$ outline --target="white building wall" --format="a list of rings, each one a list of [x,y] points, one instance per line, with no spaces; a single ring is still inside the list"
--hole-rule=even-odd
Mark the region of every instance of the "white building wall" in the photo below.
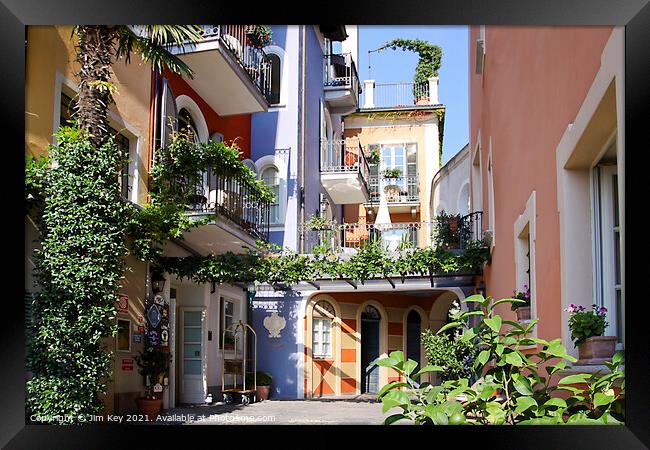
[[[470,191],[469,179],[470,177],[470,167],[469,148],[467,145],[446,163],[434,177],[431,187],[431,218],[443,210],[449,214],[459,214],[466,215],[468,212],[467,202],[469,201]]]

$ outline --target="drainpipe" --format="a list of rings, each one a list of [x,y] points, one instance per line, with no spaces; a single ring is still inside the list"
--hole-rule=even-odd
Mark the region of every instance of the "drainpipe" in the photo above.
[[[305,201],[304,197],[305,191],[305,107],[306,59],[306,25],[301,25],[300,50],[301,59],[300,80],[300,94],[299,109],[300,113],[299,122],[299,131],[300,135],[299,150],[299,157],[301,162],[300,175],[300,224],[305,223]],[[299,247],[302,254],[304,251],[304,234],[301,230]]]

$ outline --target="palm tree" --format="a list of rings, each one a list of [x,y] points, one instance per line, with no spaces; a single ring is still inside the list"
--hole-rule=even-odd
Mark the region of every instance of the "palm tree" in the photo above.
[[[88,131],[93,145],[98,146],[102,141],[108,129],[108,109],[113,100],[112,94],[117,89],[110,83],[111,69],[116,59],[122,57],[129,63],[131,53],[139,53],[143,61],[151,64],[155,70],[160,72],[166,67],[176,73],[192,76],[193,72],[182,60],[168,51],[169,45],[178,45],[182,47],[188,43],[193,44],[202,39],[202,28],[198,26],[186,25],[175,26],[169,25],[128,26],[82,25],[74,27],[73,33],[77,35],[76,52],[76,59],[80,67],[77,73],[79,80],[79,93],[75,108],[77,113],[77,124],[80,128]]]

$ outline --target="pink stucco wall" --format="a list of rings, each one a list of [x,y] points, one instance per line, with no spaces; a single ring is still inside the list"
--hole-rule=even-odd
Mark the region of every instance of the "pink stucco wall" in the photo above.
[[[531,192],[536,190],[536,286],[538,326],[538,337],[553,338],[561,336],[560,267],[560,240],[557,201],[556,148],[566,128],[574,119],[599,68],[602,51],[612,31],[612,27],[486,27],[486,51],[483,78],[475,73],[475,43],[479,36],[479,26],[472,26],[469,33],[470,145],[473,160],[480,129],[482,155],[484,228],[488,226],[488,214],[495,214],[495,243],[492,264],[484,271],[487,295],[498,298],[511,296],[516,286],[514,255],[514,223],[524,211]],[[487,165],[491,137],[492,145],[495,211],[489,211]],[[507,307],[500,311],[505,316],[514,318],[514,314]]]

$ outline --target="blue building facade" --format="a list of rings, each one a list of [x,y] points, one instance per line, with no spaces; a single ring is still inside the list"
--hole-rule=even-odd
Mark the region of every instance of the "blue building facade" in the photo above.
[[[341,222],[342,206],[335,205],[321,186],[320,175],[321,141],[335,138],[341,139],[342,114],[330,111],[325,100],[326,78],[328,71],[328,56],[336,42],[350,38],[349,44],[357,54],[357,27],[341,26],[334,31],[318,26],[289,25],[285,26],[272,26],[273,42],[264,50],[280,68],[274,67],[271,75],[277,77],[273,88],[279,90],[268,112],[253,114],[252,119],[251,144],[251,160],[246,162],[257,174],[276,190],[277,200],[270,227],[270,242],[293,251],[301,251],[304,245],[301,241],[300,225],[314,215],[324,214],[326,208],[331,218]],[[267,291],[257,293],[252,307],[252,322],[258,336],[258,370],[270,372],[273,376],[272,396],[276,398],[302,398],[303,345],[305,296],[299,292]],[[274,312],[285,320],[287,325],[279,332],[280,337],[273,337],[264,326],[264,319]],[[356,103],[359,94],[354,92]]]

